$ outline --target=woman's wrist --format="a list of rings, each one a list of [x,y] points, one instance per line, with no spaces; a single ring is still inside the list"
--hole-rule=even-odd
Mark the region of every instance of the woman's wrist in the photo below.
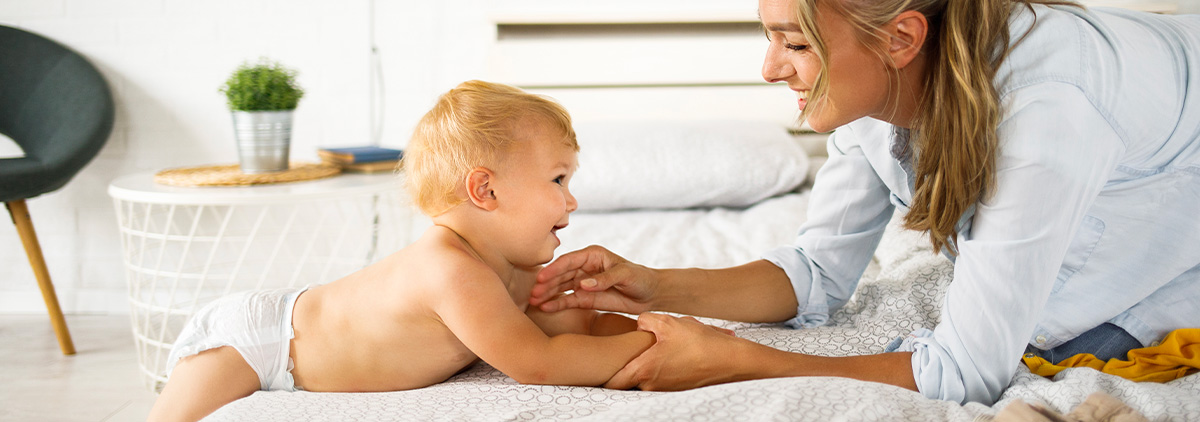
[[[768,261],[760,260],[734,267],[719,269],[706,269],[696,268],[651,270],[656,286],[646,303],[650,309],[706,317],[747,322],[781,322],[796,316],[797,300],[789,279],[784,271]]]
[[[649,269],[654,278],[653,284],[656,288],[647,304],[651,310],[663,312],[688,313],[686,304],[690,302],[691,292],[687,289],[684,281],[690,277],[700,276],[689,272],[702,271],[694,268],[676,269],[653,269]]]
[[[804,359],[805,355],[786,352],[766,346],[750,340],[743,340],[736,343],[737,349],[735,353],[736,358],[727,360],[733,366],[729,372],[731,378],[724,382],[731,382],[782,377],[797,376],[802,374],[793,373],[799,365],[798,359]]]
[[[729,370],[734,377],[726,382],[771,378],[810,376],[826,376],[847,378],[893,385],[917,391],[911,364],[911,353],[889,353],[841,357],[826,357],[779,350],[747,340],[741,343],[737,358],[729,360],[734,367]]]

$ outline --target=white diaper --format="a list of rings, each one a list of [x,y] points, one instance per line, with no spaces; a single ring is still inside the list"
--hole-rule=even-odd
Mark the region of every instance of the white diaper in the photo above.
[[[294,336],[291,320],[294,306],[299,295],[309,288],[293,288],[259,291],[240,292],[218,299],[202,308],[192,316],[176,340],[168,357],[168,376],[181,358],[197,354],[203,351],[224,346],[231,346],[238,351],[259,377],[261,390],[275,390],[294,391],[301,389],[295,385],[291,372],[293,364],[289,356],[290,341]]]

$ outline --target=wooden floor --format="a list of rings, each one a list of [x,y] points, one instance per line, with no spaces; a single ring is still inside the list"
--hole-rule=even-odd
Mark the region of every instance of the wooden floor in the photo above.
[[[139,374],[128,316],[113,316],[67,315],[67,321],[77,352],[74,356],[62,356],[47,314],[37,315],[0,315],[0,421],[40,422],[45,421],[144,421],[156,396],[145,387]]]

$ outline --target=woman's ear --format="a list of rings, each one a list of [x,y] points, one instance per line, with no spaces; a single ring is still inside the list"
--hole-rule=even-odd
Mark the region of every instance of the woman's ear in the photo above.
[[[924,46],[928,32],[928,23],[926,17],[920,12],[909,10],[899,14],[889,23],[885,29],[889,38],[888,53],[897,68],[904,68],[918,56]]]
[[[492,184],[495,178],[494,172],[484,167],[476,167],[469,172],[465,180],[468,200],[476,206],[487,211],[491,211],[496,209],[498,205]]]

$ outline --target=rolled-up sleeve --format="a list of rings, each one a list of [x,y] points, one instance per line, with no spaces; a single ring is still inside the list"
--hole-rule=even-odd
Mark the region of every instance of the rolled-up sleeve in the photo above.
[[[1059,83],[1041,83],[1010,94],[1005,101],[1010,113],[1000,125],[1001,151],[997,163],[995,194],[978,204],[969,233],[960,233],[958,258],[955,263],[954,278],[944,298],[940,322],[934,330],[917,330],[900,344],[898,351],[911,351],[914,375],[918,388],[926,397],[959,402],[994,403],[1010,382],[1026,345],[1042,315],[1070,242],[1094,200],[1104,186],[1125,147],[1108,123],[1076,86]]]
[[[793,244],[769,251],[762,257],[784,270],[792,283],[798,304],[797,315],[786,324],[794,328],[819,326],[828,322],[829,314],[847,303],[871,259],[894,209],[889,200],[889,190],[874,170],[857,142],[859,138],[851,125],[837,130],[828,140],[829,159],[819,171],[811,195],[807,221]]]

